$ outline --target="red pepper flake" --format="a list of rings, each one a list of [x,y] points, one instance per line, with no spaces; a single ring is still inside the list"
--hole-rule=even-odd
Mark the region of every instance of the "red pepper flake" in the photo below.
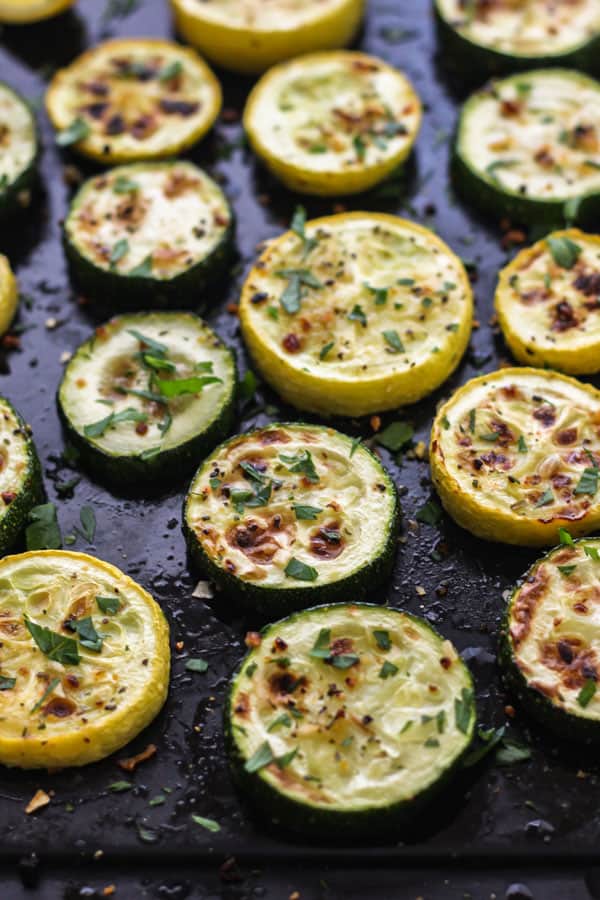
[[[237,316],[239,313],[239,307],[237,304],[233,303],[228,303],[226,307],[227,312],[231,315],[233,315]]]
[[[17,494],[13,492],[3,492],[1,495],[6,506],[13,502],[17,498]]]
[[[284,349],[291,353],[297,353],[301,348],[301,341],[296,334],[290,333],[283,339],[282,344]]]
[[[245,639],[245,643],[247,647],[251,647],[255,648],[260,646],[262,641],[261,635],[257,632],[250,631],[246,633]]]
[[[373,415],[370,420],[370,426],[374,432],[378,432],[381,427],[381,418],[377,415]]]
[[[148,430],[148,425],[144,422],[138,422],[135,427],[135,430],[138,435],[143,436],[147,434]]]

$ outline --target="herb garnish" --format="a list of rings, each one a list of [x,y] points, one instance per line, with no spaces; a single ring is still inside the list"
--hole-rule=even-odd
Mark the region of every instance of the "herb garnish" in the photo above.
[[[318,571],[314,567],[307,565],[293,557],[289,561],[284,571],[287,577],[297,580],[311,582],[317,580],[318,576]]]
[[[270,745],[266,740],[246,762],[244,766],[245,771],[249,773],[254,773],[274,761],[274,755]]]
[[[535,504],[534,503],[534,508],[542,507],[553,503],[555,498],[551,489],[547,489],[541,496]]]
[[[574,489],[574,494],[583,494],[596,495],[598,488],[598,484],[599,470],[596,466],[585,468],[578,483]]]
[[[378,677],[384,679],[391,677],[397,674],[399,670],[397,666],[387,660],[385,660],[380,670]]]
[[[439,505],[433,500],[429,500],[416,512],[416,520],[422,523],[430,525],[435,527],[439,524],[442,518],[442,511]]]
[[[118,194],[122,194],[133,193],[139,190],[139,184],[126,176],[120,175],[115,180],[113,186],[113,191]]]
[[[317,472],[310,452],[306,450],[301,450],[294,456],[283,454],[279,454],[279,459],[286,465],[290,472],[304,475],[310,483],[319,483],[319,476]]]
[[[566,237],[548,237],[546,241],[553,259],[556,264],[565,269],[570,269],[574,266],[582,251],[581,246],[575,243]]]
[[[292,718],[285,712],[275,718],[267,728],[267,732],[271,732],[280,726],[291,727],[292,723]]]
[[[376,442],[390,451],[395,452],[402,450],[405,446],[411,442],[414,435],[414,428],[409,424],[403,421],[391,422],[383,431],[376,434],[375,438]]]
[[[84,426],[84,436],[92,438],[103,436],[107,429],[125,421],[142,422],[147,422],[148,416],[133,408],[128,408],[117,413],[112,412],[105,418],[93,423]]]
[[[367,327],[367,318],[362,308],[359,304],[355,304],[351,312],[345,317],[350,321],[356,321],[360,323],[363,327]]]
[[[456,727],[463,733],[467,735],[472,714],[473,691],[463,687],[460,698],[455,698],[454,708],[455,712],[455,717]]]
[[[29,515],[30,523],[26,530],[26,546],[29,551],[48,549],[59,549],[62,545],[62,537],[57,517],[56,507],[51,502],[31,508]]]
[[[187,378],[170,380],[156,379],[156,385],[162,395],[167,398],[171,398],[180,396],[200,393],[206,385],[218,383],[222,383],[222,379],[215,376],[206,375],[208,376],[194,376]]]
[[[388,630],[373,630],[373,635],[379,648],[384,651],[390,650],[391,646],[391,641]]]
[[[16,683],[16,677],[0,676],[0,691],[4,691],[12,689]]]
[[[404,352],[405,348],[401,339],[397,331],[395,330],[387,330],[382,333],[385,342],[388,344],[391,351],[397,353]]]
[[[525,439],[523,435],[520,435],[518,441],[517,448],[518,446],[518,452],[521,453],[527,453],[528,450],[527,445]]]
[[[321,349],[319,353],[319,360],[325,360],[330,351],[334,348],[335,342],[331,341],[324,345]]]
[[[183,66],[180,60],[174,60],[164,67],[159,74],[159,81],[166,82],[178,77],[183,71]]]
[[[592,679],[587,679],[578,694],[577,699],[577,703],[583,708],[587,707],[595,695],[597,690],[596,680]]]
[[[315,289],[320,289],[324,286],[313,274],[309,269],[283,269],[274,273],[279,277],[287,279],[288,283],[279,300],[280,304],[287,313],[292,315],[300,311],[301,305],[301,301],[304,295],[303,286]]]
[[[191,658],[186,661],[185,668],[188,671],[196,672],[201,673],[205,673],[208,669],[208,663],[204,660],[200,658]]]
[[[216,833],[221,830],[221,826],[215,820],[208,818],[203,817],[196,814],[192,814],[191,819],[198,825],[211,832]]]
[[[600,561],[600,553],[597,547],[593,547],[585,544],[584,549],[585,554],[590,558],[596,561]]]
[[[387,302],[389,290],[389,288],[385,287],[374,287],[364,281],[364,287],[373,295],[374,299],[375,305],[383,305]]]
[[[308,505],[293,504],[292,507],[295,513],[297,520],[315,520],[323,510],[319,508]]]
[[[570,576],[577,568],[576,564],[572,564],[570,565],[558,565],[557,567],[563,576]]]
[[[65,129],[59,132],[56,136],[56,144],[61,147],[67,147],[79,142],[89,136],[91,129],[89,123],[79,116]]]
[[[49,683],[46,689],[40,698],[30,711],[32,714],[38,711],[46,700],[60,683],[60,678],[54,677]]]
[[[112,615],[116,614],[121,609],[121,602],[119,598],[115,597],[96,596],[96,602],[101,612]]]
[[[28,631],[41,652],[50,659],[65,665],[78,665],[80,661],[79,651],[75,640],[52,631],[46,627],[37,624],[26,618],[24,620]]]
[[[123,238],[116,242],[113,247],[109,259],[110,268],[115,268],[116,264],[129,252],[130,247],[127,239]]]
[[[69,620],[68,627],[77,633],[81,645],[87,649],[97,653],[101,652],[103,643],[103,636],[96,631],[91,616],[88,616],[83,618],[75,620]]]
[[[561,527],[558,532],[559,538],[560,543],[566,545],[570,546],[574,546],[574,541],[570,533],[566,529]]]
[[[307,257],[318,244],[317,239],[307,237],[305,232],[306,218],[306,209],[300,205],[296,207],[290,226],[290,229],[299,237],[302,242],[303,248],[303,253],[302,260],[306,259]]]

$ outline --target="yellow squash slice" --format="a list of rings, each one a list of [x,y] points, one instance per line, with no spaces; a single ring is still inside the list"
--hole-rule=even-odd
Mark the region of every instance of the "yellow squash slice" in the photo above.
[[[280,61],[314,51],[340,48],[348,44],[358,30],[364,11],[364,0],[265,0],[171,0],[177,28],[186,41],[196,47],[209,59],[225,68],[246,73],[259,73]]]
[[[263,76],[249,96],[244,114],[244,125],[251,145],[275,176],[292,190],[319,195],[351,194],[367,190],[385,178],[401,164],[410,153],[420,127],[421,103],[412,85],[404,75],[381,60],[359,52],[337,51],[306,55],[275,67]]]
[[[36,22],[56,16],[64,12],[74,4],[75,0],[0,0],[0,23],[13,24],[26,24]]]
[[[598,481],[600,461],[600,391],[569,377],[531,368],[508,368],[468,381],[438,412],[432,429],[430,452],[433,481],[445,508],[460,526],[485,539],[520,545],[543,546],[557,543],[561,526],[577,537],[600,527],[600,498]]]
[[[600,371],[600,237],[571,229],[554,233],[523,250],[501,271],[495,298],[496,311],[506,341],[515,357],[521,362],[560,369],[571,374],[591,374]]]
[[[297,212],[292,229],[271,243],[248,276],[241,295],[240,316],[243,335],[258,370],[285,400],[300,408],[321,413],[353,416],[391,409],[417,401],[438,387],[458,365],[470,337],[473,305],[471,288],[462,263],[436,235],[417,224],[389,215],[357,212],[322,218],[304,224]]]
[[[9,260],[3,255],[0,255],[0,335],[4,334],[9,328],[15,315],[18,303],[18,288],[17,281],[12,271]]]
[[[209,68],[193,51],[168,41],[152,39],[125,39],[105,42],[81,55],[68,67],[57,72],[51,83],[46,96],[47,109],[52,123],[59,133],[57,140],[63,146],[71,146],[85,155],[104,163],[116,163],[169,157],[186,150],[202,138],[213,124],[220,110],[222,98],[219,82]]]
[[[5,557],[0,564],[0,763],[24,768],[80,766],[103,758],[125,745],[155,718],[167,696],[170,660],[168,625],[159,606],[146,591],[115,567],[85,554],[61,551],[40,551]]]

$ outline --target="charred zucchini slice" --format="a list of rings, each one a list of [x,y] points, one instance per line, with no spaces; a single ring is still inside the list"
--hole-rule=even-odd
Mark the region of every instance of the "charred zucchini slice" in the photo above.
[[[585,535],[600,526],[600,496],[598,489],[600,458],[600,440],[597,424],[600,420],[600,391],[563,375],[529,368],[507,368],[466,382],[438,411],[431,434],[430,458],[433,480],[445,508],[458,524],[479,537],[511,544],[535,546],[553,545],[557,542],[560,528],[566,528],[575,535]]]
[[[73,5],[74,0],[0,0],[0,22],[7,24],[29,24],[56,16],[64,12]]]
[[[31,192],[36,176],[36,167],[39,150],[37,128],[33,114],[27,102],[9,86],[0,81],[0,132],[2,143],[2,152],[0,160],[0,219],[19,209],[29,205]]]
[[[31,434],[31,430],[6,398],[0,397],[0,555],[4,555],[15,545],[27,522],[30,510],[43,501],[44,493],[41,469],[36,449]]]
[[[571,229],[552,233],[546,238],[523,250],[501,271],[495,297],[496,311],[505,339],[513,354],[519,361],[542,367],[556,368],[571,374],[592,374],[600,371],[600,237]]]
[[[275,0],[265,6],[263,0],[171,0],[178,30],[184,38],[210,60],[224,68],[249,74],[262,72],[271,66],[286,59],[314,51],[340,48],[350,43],[359,27],[364,11],[364,0]]]
[[[421,120],[421,103],[411,84],[404,75],[381,60],[359,52],[335,51],[326,53],[309,54],[274,67],[263,76],[250,94],[244,113],[244,125],[251,145],[275,176],[290,189],[308,194],[325,195],[351,194],[367,190],[385,178],[407,158],[417,137]]]
[[[294,830],[333,839],[348,834],[365,837],[406,823],[454,773],[472,738],[476,717],[472,680],[452,644],[438,635],[425,621],[394,609],[364,604],[342,604],[305,610],[264,629],[234,677],[226,710],[226,732],[233,771],[239,784],[266,818]]]
[[[455,157],[455,179],[457,185],[471,201],[492,215],[506,215],[517,221],[563,224],[567,210],[571,219],[582,222],[596,217],[600,207],[600,83],[580,72],[547,68],[517,75],[496,82],[471,96],[463,108],[458,129]]]
[[[573,541],[568,534],[563,533],[564,544],[552,550],[532,567],[512,594],[508,605],[501,643],[501,657],[510,683],[525,707],[545,725],[553,729],[563,738],[599,742],[600,738],[600,693],[597,689],[600,676],[600,633],[595,612],[596,597],[600,594],[600,539],[592,538]]]
[[[462,70],[470,69],[478,73],[510,73],[520,69],[554,65],[597,71],[600,65],[600,11],[597,0],[493,0],[477,0],[467,3],[462,0],[434,0],[442,47],[450,60]]]
[[[417,401],[438,387],[458,365],[470,337],[473,305],[471,288],[463,264],[439,238],[423,227],[387,214],[349,213],[311,221],[271,242],[246,280],[239,307],[243,337],[261,374],[285,400],[300,408],[322,413],[354,416],[391,409]]]
[[[231,252],[233,229],[233,215],[225,195],[209,176],[189,161],[141,163],[119,167],[85,182],[75,197],[64,226],[64,242],[73,277],[83,292],[101,304],[114,304],[124,308],[175,305],[198,305],[203,289],[222,274]]]
[[[129,38],[105,42],[87,51],[66,68],[58,71],[52,80],[46,96],[48,114],[58,134],[57,141],[62,146],[71,146],[80,153],[106,164],[122,163],[174,156],[198,142],[213,125],[221,107],[221,88],[211,69],[192,50],[165,40]]]
[[[58,393],[59,412],[69,435],[93,470],[106,479],[133,488],[138,479],[173,479],[181,476],[228,434],[233,421],[237,375],[233,354],[201,319],[189,313],[158,312],[134,314],[117,317],[97,329],[92,337],[79,347],[66,368]]]
[[[328,427],[301,424],[276,424],[232,438],[219,447],[203,462],[193,480],[184,506],[184,529],[192,559],[231,595],[235,595],[252,613],[267,614],[292,610],[318,602],[344,599],[350,590],[358,598],[389,574],[394,561],[399,513],[399,505],[394,484],[375,456],[361,444]]]
[[[113,566],[85,554],[61,551],[39,551],[6,557],[0,561],[0,632],[2,636],[2,658],[0,664],[0,763],[21,768],[59,768],[83,765],[106,757],[131,740],[154,719],[167,697],[170,662],[168,625],[159,606],[145,590]]]

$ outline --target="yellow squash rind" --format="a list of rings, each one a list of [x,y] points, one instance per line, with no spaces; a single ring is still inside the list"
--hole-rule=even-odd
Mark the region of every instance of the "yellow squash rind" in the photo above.
[[[526,546],[550,546],[559,542],[559,528],[565,528],[576,538],[600,528],[600,495],[576,494],[572,502],[584,504],[582,516],[569,517],[561,509],[561,488],[551,480],[562,473],[571,478],[571,492],[585,469],[600,463],[600,440],[596,423],[600,423],[600,391],[573,378],[547,371],[524,367],[503,369],[471,380],[461,387],[438,410],[431,433],[430,456],[432,479],[445,509],[461,527],[486,540]],[[539,441],[522,432],[527,449],[522,455],[518,452],[516,431],[509,445],[481,442],[481,433],[489,426],[487,419],[482,422],[477,411],[477,397],[489,386],[526,388],[548,394],[556,411],[556,428],[549,424],[546,441],[541,427],[535,426],[543,436]],[[457,444],[448,447],[446,443],[458,428],[463,442],[470,439],[469,410],[476,408],[475,432],[479,448],[477,455],[494,451],[516,459],[512,468],[502,469],[502,461],[497,461],[499,475],[486,483],[488,463],[483,464],[478,472],[470,469],[457,475]],[[511,509],[513,499],[518,504],[526,490],[539,493],[538,502],[543,499],[545,490],[552,490],[556,498],[550,503],[536,506],[534,499],[521,506],[522,516]],[[576,439],[569,445],[562,445],[556,435],[571,428],[579,415]],[[532,464],[529,460],[539,460],[532,475],[539,475],[539,482],[525,484],[524,480]],[[511,470],[520,481],[510,484],[508,477]],[[559,389],[565,402],[556,404]],[[586,430],[585,446],[579,429]],[[468,452],[469,445],[464,443],[461,451]],[[460,470],[466,468],[461,460]]]
[[[258,74],[284,60],[311,52],[341,48],[349,44],[359,28],[364,12],[364,0],[331,0],[324,4],[313,1],[314,11],[311,15],[301,8],[299,16],[291,16],[284,7],[280,13],[280,23],[263,24],[259,8],[257,21],[250,23],[234,22],[226,9],[220,16],[217,12],[211,13],[206,4],[195,0],[171,0],[176,26],[183,38],[214,63],[228,69],[248,74]]]
[[[146,591],[114,566],[85,554],[65,551],[36,551],[6,557],[0,561],[0,602],[3,643],[0,652],[0,676],[17,678],[15,688],[0,691],[0,764],[23,768],[58,768],[84,765],[103,758],[124,746],[154,719],[166,699],[170,667],[169,628],[160,607]],[[61,614],[66,618],[73,606],[60,601],[71,599],[70,588],[76,591],[88,576],[91,593],[100,586],[119,593],[126,601],[119,614],[103,616],[93,598],[86,608],[99,632],[109,632],[101,652],[96,654],[80,646],[81,661],[79,665],[65,665],[48,657],[39,650],[24,625],[21,606],[25,607],[32,622],[49,627],[69,638],[70,632],[61,629]],[[34,708],[43,696],[45,687],[56,678],[60,680],[51,696],[77,706],[78,691],[91,697],[109,682],[118,682],[125,690],[114,689],[119,700],[107,708],[91,703],[87,715],[74,712],[65,717]],[[60,583],[58,609],[53,610],[50,589],[53,577]],[[118,643],[122,631],[131,639],[138,627],[141,635],[139,642]],[[22,588],[16,588],[20,577],[24,579]]]
[[[18,304],[18,286],[16,278],[12,271],[9,260],[4,255],[0,255],[0,335],[6,334],[14,318]]]
[[[56,16],[64,12],[74,4],[75,0],[0,0],[0,23],[11,24],[29,24]]]

